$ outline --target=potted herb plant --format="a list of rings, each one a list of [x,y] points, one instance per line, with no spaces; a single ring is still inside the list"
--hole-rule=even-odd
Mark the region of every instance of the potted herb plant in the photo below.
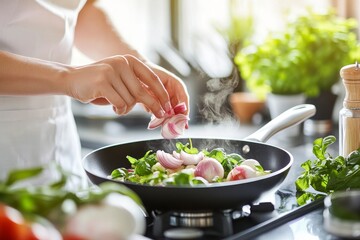
[[[255,45],[250,45],[238,52],[235,58],[235,61],[245,80],[248,88],[262,98],[268,98],[269,94],[286,96],[299,94],[304,96],[305,99],[313,99],[320,96],[323,100],[322,94],[327,93],[332,94],[332,88],[339,80],[339,71],[343,65],[353,62],[354,57],[358,50],[358,44],[356,36],[353,31],[357,24],[355,20],[339,18],[334,11],[329,10],[327,13],[319,14],[310,10],[304,15],[300,16],[293,21],[288,23],[282,32],[270,33],[261,44]],[[318,110],[325,107],[317,107]],[[328,106],[330,101],[326,100]]]

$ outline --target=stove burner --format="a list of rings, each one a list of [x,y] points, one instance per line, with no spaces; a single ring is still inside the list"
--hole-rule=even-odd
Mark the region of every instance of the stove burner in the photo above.
[[[214,216],[213,212],[185,212],[187,213],[181,212],[173,212],[173,213],[170,217],[170,224],[171,226],[184,227],[212,227],[214,223],[213,216]]]
[[[163,237],[164,233],[169,233],[173,229],[182,229],[182,230],[191,228],[195,230],[196,229],[208,236],[215,236],[222,237],[231,235],[233,233],[232,222],[232,212],[228,210],[224,211],[214,211],[198,212],[194,211],[178,212],[174,211],[166,212],[154,212],[154,218],[153,233],[155,237]]]
[[[239,224],[240,228],[248,226],[259,221],[262,222],[273,214],[274,206],[271,202],[262,202],[257,204],[245,205],[235,209],[199,211],[164,211],[166,212],[156,211],[152,211],[152,233],[154,238],[161,239],[165,238],[170,239],[217,239],[227,237],[239,231]]]

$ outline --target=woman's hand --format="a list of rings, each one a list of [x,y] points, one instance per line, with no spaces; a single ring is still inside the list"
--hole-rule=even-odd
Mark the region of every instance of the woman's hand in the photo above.
[[[168,93],[171,102],[171,106],[174,107],[180,103],[185,103],[187,108],[185,114],[188,115],[190,110],[189,105],[189,97],[186,86],[185,85],[182,80],[172,73],[165,69],[159,66],[149,62],[145,62],[154,72],[160,79],[165,88]]]
[[[172,77],[162,71],[156,70],[158,75],[145,64],[133,56],[129,55],[119,55],[103,59],[103,60],[84,66],[72,68],[69,72],[67,79],[68,87],[68,95],[82,102],[87,103],[91,102],[95,104],[109,104],[113,105],[114,111],[120,115],[128,113],[133,108],[136,103],[141,103],[157,117],[163,117],[165,113],[171,109],[169,94],[171,98],[171,102],[187,100],[183,87],[180,82],[174,81]]]
[[[85,101],[100,104],[111,102],[115,107],[115,111],[120,114],[125,114],[132,108],[135,102],[143,103],[147,111],[151,111],[157,117],[161,117],[161,109],[166,112],[171,111],[171,108],[184,101],[188,110],[185,114],[189,114],[189,97],[185,86],[180,79],[168,71],[154,64],[148,62],[120,36],[118,32],[114,31],[114,27],[104,11],[95,4],[95,1],[88,1],[81,11],[78,18],[75,37],[75,43],[79,50],[92,59],[99,59],[118,54],[128,54],[132,55],[135,60],[129,61],[129,67],[130,71],[134,71],[135,75],[130,78],[118,73],[118,78],[127,88],[129,94],[121,93],[122,99],[126,107],[119,104],[115,106],[115,102],[121,102],[121,100],[117,100],[113,97],[115,100],[110,99],[110,90],[104,90],[108,96],[103,93],[97,93],[95,97],[91,97]],[[136,84],[135,92],[128,88],[127,83],[132,84]],[[120,72],[123,67],[117,67],[111,63],[111,67],[115,69]],[[138,75],[140,70],[147,76],[146,79]],[[110,59],[107,58],[105,64],[108,65]],[[148,66],[145,70],[143,66],[144,63]],[[146,96],[140,97],[142,93],[146,93]],[[77,98],[82,101],[76,94],[72,94]],[[122,85],[115,89],[122,89]],[[117,83],[114,85],[119,85],[122,83]],[[125,58],[131,57],[126,55]],[[100,65],[103,61],[98,62]]]

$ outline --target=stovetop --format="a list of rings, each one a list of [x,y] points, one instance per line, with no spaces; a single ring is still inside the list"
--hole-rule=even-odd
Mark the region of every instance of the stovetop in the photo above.
[[[196,239],[224,239],[228,240],[243,239],[254,239],[262,233],[270,234],[274,231],[268,231],[301,216],[306,212],[309,212],[322,205],[322,202],[316,202],[300,207],[296,204],[295,189],[295,183],[296,177],[300,175],[303,170],[300,166],[304,161],[313,158],[312,147],[312,143],[315,137],[304,137],[301,144],[289,147],[287,142],[276,141],[276,135],[267,142],[288,150],[294,157],[294,162],[285,180],[281,185],[279,190],[271,193],[259,200],[259,202],[271,202],[275,209],[271,211],[256,211],[250,212],[249,205],[241,207],[235,210],[231,210],[231,221],[226,225],[231,225],[232,233],[222,237],[216,236],[216,234],[211,236],[203,235]],[[126,140],[122,136],[127,136],[126,141],[136,140],[143,140],[144,134],[142,128],[135,128],[131,129],[123,127],[119,128],[119,131],[112,131],[111,134],[104,134],[104,129],[97,126],[94,128],[85,124],[79,124],[79,131],[83,146],[90,148],[99,148],[115,142],[121,143]],[[192,126],[186,133],[186,137],[198,136],[209,137],[217,136],[221,131],[221,136],[231,139],[242,138],[247,136],[257,130],[259,126],[246,126],[234,131],[234,126],[230,124],[229,128],[223,125],[215,126]],[[153,239],[172,239],[164,236],[154,237],[154,224],[158,224],[152,214],[147,220],[147,226],[146,237]],[[321,219],[321,211],[312,211],[316,212],[301,222],[303,227],[305,221],[310,221],[311,226],[317,227],[317,232],[322,223],[311,220]],[[157,138],[157,133],[149,131],[145,138]],[[319,239],[332,239],[322,231],[316,236],[323,236]],[[337,145],[329,147],[334,148],[332,152],[337,153]],[[336,126],[333,130],[337,131]],[[336,131],[333,135],[337,136]],[[279,239],[278,235],[275,239]],[[310,239],[305,237],[304,239]]]
[[[322,202],[315,202],[299,208],[296,202],[295,192],[280,188],[279,190],[269,193],[262,198],[260,202],[254,203],[248,205],[240,206],[237,209],[212,211],[188,212],[152,212],[147,219],[147,227],[146,236],[152,239],[196,239],[201,240],[205,239],[209,240],[214,239],[225,239],[229,240],[236,239],[252,239],[258,235],[293,219],[320,206]]]
[[[226,214],[230,215],[231,218],[222,216],[222,220],[215,220],[215,228],[201,227],[189,227],[169,226],[168,219],[169,221],[171,213],[167,213],[167,218],[162,218],[158,219],[153,215],[147,219],[148,223],[147,231],[145,236],[152,239],[158,239],[162,240],[173,239],[196,239],[201,240],[205,239],[209,240],[214,239],[234,240],[239,239],[243,240],[250,239],[252,240],[264,233],[266,233],[275,228],[283,225],[293,220],[322,207],[324,202],[321,199],[303,206],[299,206],[296,201],[296,197],[295,180],[303,171],[301,164],[305,161],[313,158],[312,147],[312,141],[307,139],[302,145],[287,147],[286,148],[294,157],[294,163],[284,181],[278,188],[261,197],[257,202],[247,205],[238,207],[238,209],[227,210]],[[336,152],[336,149],[330,149]],[[159,221],[161,223],[159,228]],[[217,231],[221,229],[224,231]],[[275,145],[279,146],[276,142]]]

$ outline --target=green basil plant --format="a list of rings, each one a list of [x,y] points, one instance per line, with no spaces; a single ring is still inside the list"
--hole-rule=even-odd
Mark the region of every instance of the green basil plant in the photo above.
[[[299,17],[294,21],[287,24],[283,31],[270,33],[262,43],[249,45],[237,53],[235,61],[246,82],[248,89],[263,98],[270,92],[276,94],[286,95],[303,93],[309,97],[315,97],[322,91],[328,90],[340,80],[339,71],[343,65],[354,63],[359,51],[359,47],[356,35],[353,31],[357,27],[357,22],[353,19],[344,19],[337,16],[334,11],[329,11],[324,14],[319,14],[309,10],[306,14]]]

